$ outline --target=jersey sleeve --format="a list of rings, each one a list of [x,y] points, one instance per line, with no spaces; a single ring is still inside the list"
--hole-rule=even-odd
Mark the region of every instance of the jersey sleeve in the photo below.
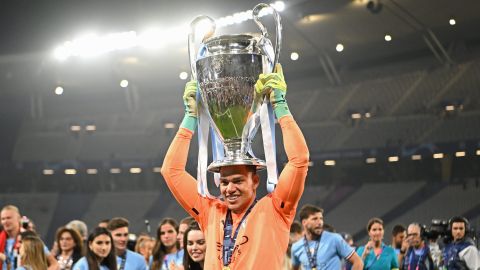
[[[185,169],[187,160],[190,143],[193,135],[193,132],[185,128],[180,128],[177,133],[168,150],[163,163],[161,171],[167,185],[175,198],[188,213],[198,221],[200,221],[200,216],[208,207],[204,207],[207,203],[204,198],[198,194],[197,189],[196,179],[189,174]]]
[[[308,148],[304,137],[299,127],[291,115],[287,115],[279,119],[280,126],[282,131],[284,145],[286,154],[288,158],[288,162],[279,177],[278,185],[272,195],[273,196],[276,208],[280,211],[291,221],[294,217],[295,210],[303,192],[308,168],[309,156]]]
[[[301,264],[299,256],[298,247],[298,245],[292,245],[291,251],[291,260],[292,266],[299,266]]]
[[[334,234],[337,250],[338,253],[341,258],[343,258],[348,259],[355,251],[352,247],[348,245],[348,244],[340,235],[336,234]]]

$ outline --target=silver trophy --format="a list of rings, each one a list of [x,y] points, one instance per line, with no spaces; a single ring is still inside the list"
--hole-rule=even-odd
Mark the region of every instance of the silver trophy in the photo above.
[[[259,109],[265,98],[265,94],[257,94],[254,86],[260,74],[271,72],[278,61],[280,53],[282,27],[279,15],[274,8],[269,5],[261,3],[255,6],[252,13],[253,19],[262,33],[213,36],[215,31],[215,21],[207,16],[198,16],[191,23],[191,32],[189,36],[189,54],[192,73],[192,78],[198,81],[201,99],[200,110],[205,110],[208,120],[223,144],[226,157],[220,160],[216,160],[207,167],[209,172],[219,172],[221,167],[233,165],[247,165],[256,166],[257,170],[266,168],[265,161],[255,158],[251,149],[252,140],[259,126]],[[267,30],[258,19],[260,11],[265,8],[270,8],[273,14],[276,26],[276,35],[275,50],[268,36]],[[198,53],[195,49],[195,28],[201,20],[209,20],[212,28],[202,39]]]

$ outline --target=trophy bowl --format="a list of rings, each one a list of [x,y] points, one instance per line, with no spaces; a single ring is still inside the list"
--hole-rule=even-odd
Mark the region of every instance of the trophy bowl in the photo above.
[[[254,86],[259,76],[269,64],[268,64],[260,46],[264,42],[260,36],[242,34],[240,35],[224,35],[208,39],[204,43],[203,54],[196,62],[197,78],[203,105],[208,112],[211,124],[224,146],[225,150],[225,159],[215,161],[208,167],[208,171],[218,172],[220,167],[232,165],[251,165],[263,170],[266,162],[247,155],[250,148],[249,133],[251,129],[257,129],[255,118],[265,95],[256,94]]]

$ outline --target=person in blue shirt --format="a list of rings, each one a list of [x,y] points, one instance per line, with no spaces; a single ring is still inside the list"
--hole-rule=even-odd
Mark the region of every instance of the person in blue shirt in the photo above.
[[[402,246],[400,253],[399,262],[400,269],[405,270],[430,270],[434,269],[434,265],[429,248],[426,244],[423,238],[423,230],[420,224],[416,223],[411,223],[407,229],[407,237],[405,242],[406,244]]]
[[[117,259],[118,270],[146,270],[147,266],[145,260],[142,255],[127,249],[128,238],[129,232],[129,223],[127,219],[121,217],[117,217],[111,219],[108,224],[107,228],[110,232],[112,236],[115,252]]]
[[[390,246],[386,246],[383,242],[384,233],[383,222],[380,218],[373,218],[368,221],[367,227],[367,231],[370,239],[366,245],[359,248],[357,252],[364,262],[364,270],[386,270],[399,269],[397,256],[394,249]]]
[[[164,270],[177,269],[174,267],[181,267],[183,264],[183,259],[184,253],[183,249],[180,249],[180,244],[177,239],[178,233],[178,223],[174,219],[170,218],[164,218],[160,223],[157,229],[157,234],[156,243],[154,247],[150,261],[150,270]]]
[[[17,267],[16,270],[47,270],[47,260],[46,256],[44,252],[44,245],[41,239],[36,236],[27,236],[22,238],[22,243],[20,246],[19,251],[21,266]]]
[[[86,256],[81,258],[72,268],[74,270],[117,270],[117,266],[114,249],[112,247],[113,243],[113,239],[109,231],[106,228],[96,227],[90,234],[87,240],[87,247]]]
[[[297,270],[302,266],[304,270],[337,270],[341,268],[341,259],[345,259],[351,263],[353,270],[359,270],[363,268],[363,262],[352,247],[345,242],[339,234],[330,232],[323,230],[323,209],[317,207],[312,205],[304,205],[299,212],[301,222],[305,233],[304,238],[293,244],[291,249],[292,269]]]

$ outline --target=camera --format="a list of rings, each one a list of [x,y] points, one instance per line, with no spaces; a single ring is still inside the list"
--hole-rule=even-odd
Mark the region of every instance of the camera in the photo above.
[[[24,216],[21,219],[21,224],[23,228],[23,229],[27,230],[29,229],[29,225],[30,221],[28,217]]]
[[[432,219],[430,224],[428,227],[424,225],[423,229],[422,238],[429,240],[436,240],[439,238],[443,238],[443,239],[450,236],[450,232],[448,230],[448,221],[439,219]]]

